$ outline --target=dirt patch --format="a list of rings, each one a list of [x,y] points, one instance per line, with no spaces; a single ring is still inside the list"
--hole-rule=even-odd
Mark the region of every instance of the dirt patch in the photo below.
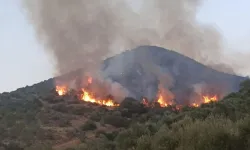
[[[53,149],[54,150],[65,150],[65,149],[74,147],[82,142],[78,139],[74,139],[72,140],[71,140],[62,144],[58,144],[52,147]]]

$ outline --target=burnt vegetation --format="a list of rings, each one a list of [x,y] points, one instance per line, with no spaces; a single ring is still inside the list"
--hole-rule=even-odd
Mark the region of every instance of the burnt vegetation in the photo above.
[[[219,101],[201,105],[200,107],[184,107],[178,111],[175,110],[170,107],[163,108],[159,107],[149,108],[142,105],[139,101],[132,98],[127,98],[121,103],[119,107],[106,107],[77,100],[74,96],[67,95],[60,97],[51,89],[41,93],[41,90],[48,86],[45,82],[34,86],[22,88],[10,93],[1,93],[0,98],[0,150],[49,150],[53,149],[64,150],[163,150],[167,149],[172,150],[177,150],[181,149],[190,150],[219,150],[250,149],[250,79],[242,82],[239,91],[228,95]]]

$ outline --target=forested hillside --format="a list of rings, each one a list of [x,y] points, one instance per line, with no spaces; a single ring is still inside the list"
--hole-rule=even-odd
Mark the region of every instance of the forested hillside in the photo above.
[[[241,84],[240,92],[232,93],[220,101],[202,105],[199,107],[184,107],[177,111],[173,105],[165,108],[158,107],[148,108],[143,105],[137,100],[130,98],[126,98],[117,108],[109,108],[86,102],[80,101],[74,97],[73,91],[62,97],[58,96],[54,89],[47,93],[38,91],[44,87],[35,88],[33,87],[25,87],[9,93],[4,93],[0,95],[0,132],[1,150],[47,150],[54,149],[61,150],[65,149],[70,150],[163,150],[167,149],[172,150],[179,150],[183,149],[188,150],[239,150],[250,149],[250,81],[248,80]]]

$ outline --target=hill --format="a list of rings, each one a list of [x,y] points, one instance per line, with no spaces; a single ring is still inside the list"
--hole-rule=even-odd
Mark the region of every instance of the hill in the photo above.
[[[161,150],[166,149],[175,150],[184,149],[188,150],[199,149],[209,150],[220,149],[230,150],[239,149],[246,150],[250,148],[250,81],[247,80],[239,84],[244,78],[232,75],[217,72],[177,53],[156,47],[140,47],[135,50],[128,51],[104,61],[104,69],[105,77],[110,77],[128,88],[132,87],[131,95],[137,95],[136,89],[132,86],[146,86],[141,78],[147,78],[139,73],[150,67],[149,71],[154,70],[152,76],[159,77],[157,65],[147,66],[141,64],[137,65],[132,61],[127,61],[134,57],[138,60],[143,55],[144,51],[157,60],[148,62],[163,62],[169,60],[171,55],[174,59],[174,63],[170,63],[168,68],[174,67],[179,68],[182,61],[189,66],[187,71],[188,81],[183,84],[185,88],[202,81],[209,82],[217,82],[226,81],[230,83],[229,89],[236,91],[223,98],[219,101],[203,104],[199,107],[185,106],[179,110],[174,106],[161,107],[157,103],[152,107],[148,107],[144,105],[137,99],[126,97],[118,107],[108,107],[80,100],[77,96],[78,91],[70,90],[64,95],[59,96],[53,84],[55,79],[70,79],[82,73],[80,69],[72,73],[54,79],[50,79],[34,85],[21,88],[12,92],[0,94],[0,149],[11,150],[49,150],[53,149],[60,150],[129,150]],[[126,68],[130,65],[123,65],[133,63],[132,67],[127,69],[123,72],[123,76],[120,77],[110,68],[114,62],[119,71],[125,68],[119,68],[120,57],[126,60],[122,65]],[[184,80],[182,75],[175,72],[176,69],[168,69],[172,77],[176,77],[175,86],[173,87],[182,89],[178,80]],[[152,48],[162,49],[157,51],[161,54],[150,53]],[[201,72],[205,70],[208,74],[192,73],[200,69]],[[130,78],[135,78],[138,83],[128,82]],[[138,74],[134,72],[142,66]],[[151,84],[157,84],[154,79]]]
[[[154,46],[141,46],[134,49],[123,52],[105,60],[104,61],[101,70],[101,74],[102,78],[108,79],[113,82],[118,83],[128,91],[128,96],[137,99],[141,99],[142,97],[146,97],[151,100],[154,100],[157,96],[160,90],[167,91],[171,94],[176,104],[188,104],[192,100],[204,95],[216,95],[221,98],[231,92],[239,91],[239,84],[248,78],[217,71],[177,52]],[[80,77],[85,73],[86,70],[80,69],[57,78],[60,80],[68,82]],[[77,84],[83,81],[77,80]]]
[[[110,78],[114,81],[118,82],[124,87],[129,90],[130,96],[138,99],[145,96],[151,99],[155,98],[158,90],[158,86],[161,82],[165,80],[167,87],[174,93],[177,102],[182,103],[184,99],[189,99],[186,97],[191,97],[195,94],[195,89],[198,85],[202,86],[206,89],[210,88],[210,91],[216,91],[225,95],[231,92],[239,90],[239,83],[246,79],[246,78],[221,72],[216,71],[189,58],[176,52],[165,49],[160,47],[152,46],[141,46],[134,49],[126,51],[104,61],[103,70],[104,76]]]
[[[192,107],[186,106],[179,110],[172,106],[164,107],[156,106],[152,108],[146,107],[137,100],[131,98],[127,98],[121,103],[119,107],[107,107],[82,101],[75,97],[74,91],[63,96],[59,96],[54,89],[50,90],[47,94],[38,91],[31,87],[22,88],[9,93],[4,93],[0,95],[0,149],[11,150],[49,150],[53,149],[60,150],[124,150],[131,149],[140,150],[144,149],[149,150],[158,150],[165,149],[176,150],[185,148],[189,150],[198,149],[210,150],[215,149],[235,150],[239,149],[246,150],[250,148],[250,120],[249,116],[250,112],[250,82],[249,80],[242,83],[239,92],[232,93],[220,101],[203,104],[199,107]]]

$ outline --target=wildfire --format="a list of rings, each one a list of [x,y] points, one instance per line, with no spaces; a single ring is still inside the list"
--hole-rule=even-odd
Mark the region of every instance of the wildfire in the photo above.
[[[86,102],[95,103],[101,105],[112,107],[119,106],[113,99],[114,98],[110,97],[105,99],[100,98],[95,95],[91,89],[91,84],[93,84],[93,80],[90,76],[87,80],[88,84],[87,84],[86,88],[82,88],[80,91],[80,95],[79,99]],[[169,101],[169,98],[167,98],[160,92],[159,92],[157,97],[159,98],[155,101],[153,102],[157,102],[159,103],[161,107],[175,106],[177,111],[181,109],[181,105],[178,106],[172,105],[176,103]],[[198,107],[203,103],[208,103],[218,101],[218,99],[217,95],[212,96],[204,95],[202,95],[199,101],[196,101],[190,104],[189,106],[194,107]],[[57,92],[59,96],[61,96],[65,95],[68,91],[68,87],[66,86],[56,86],[56,92]],[[150,102],[149,102],[147,98],[143,98],[141,102],[144,106],[149,107],[154,107],[154,104]]]
[[[96,103],[100,105],[111,106],[109,107],[114,106],[119,106],[119,104],[115,103],[115,101],[111,98],[104,99],[100,99],[96,98],[94,94],[91,91],[90,93],[89,87],[93,82],[91,81],[93,81],[91,77],[90,77],[87,79],[88,85],[87,84],[88,90],[86,90],[82,88],[80,91],[80,97],[79,99],[87,102]],[[56,92],[57,92],[59,96],[61,96],[65,95],[68,91],[68,87],[66,86],[56,86]]]
[[[195,103],[192,103],[192,106],[195,107],[199,107],[199,104]]]
[[[165,101],[163,97],[160,93],[157,101],[160,105],[162,107],[166,107],[170,105],[172,104],[167,103],[166,100]]]
[[[119,104],[117,104],[111,99],[98,99],[94,98],[94,95],[87,91],[83,89],[82,90],[83,94],[81,94],[81,100],[88,102],[95,103],[100,104],[98,105],[113,106],[119,106]]]
[[[202,96],[202,101],[199,103],[197,103],[195,102],[190,105],[194,107],[198,107],[203,103],[208,103],[218,101],[218,99],[216,95],[212,97],[210,96]]]
[[[207,96],[203,96],[203,99],[204,103],[208,103],[216,101],[218,101],[218,99],[216,95],[212,97]]]
[[[65,86],[56,86],[56,92],[59,93],[57,94],[61,96],[66,94],[67,92],[67,87]]]

